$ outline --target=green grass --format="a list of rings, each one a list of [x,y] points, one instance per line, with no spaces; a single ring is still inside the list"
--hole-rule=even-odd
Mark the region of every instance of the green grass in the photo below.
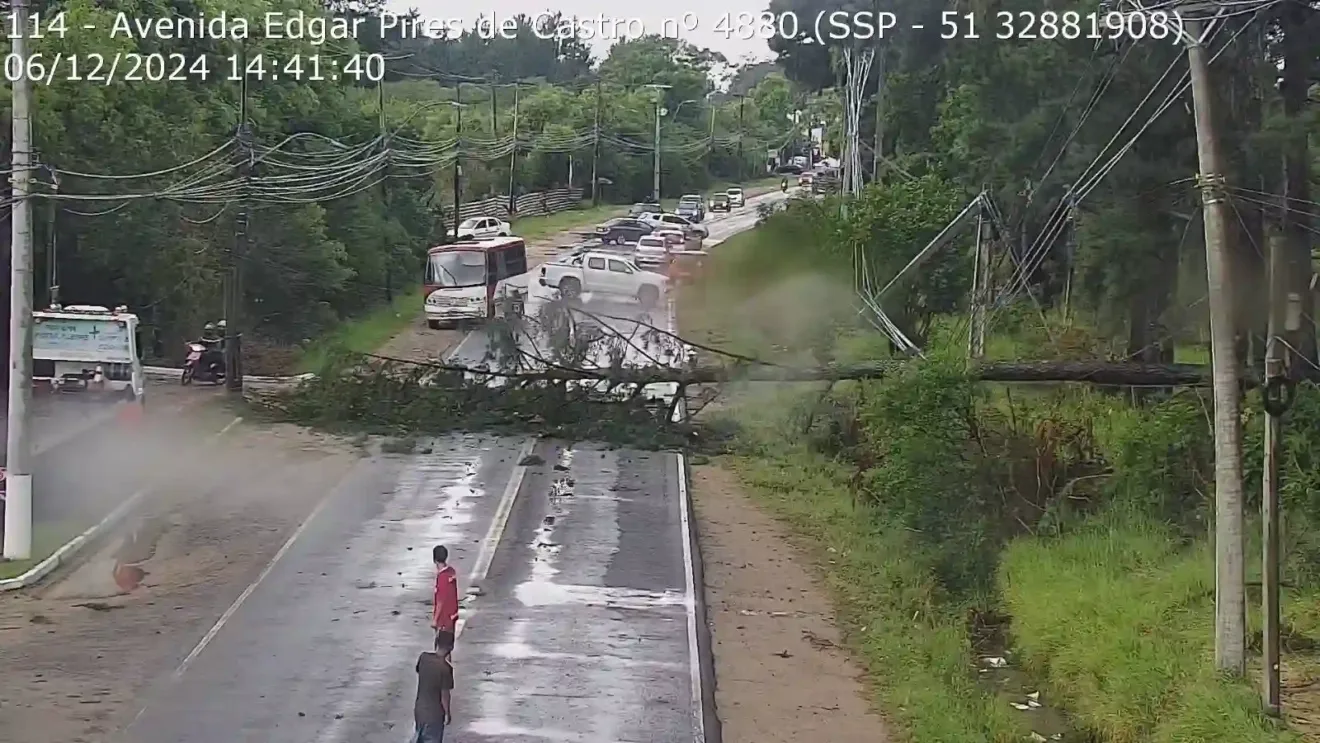
[[[63,545],[83,531],[84,527],[72,522],[36,522],[34,526],[33,533],[32,558],[26,560],[0,561],[0,579],[14,578],[29,570],[52,554]]]
[[[526,239],[533,240],[543,239],[565,231],[586,228],[627,212],[628,206],[611,204],[595,207],[587,207],[562,211],[547,215],[517,218],[512,223],[515,234]]]
[[[358,318],[344,322],[333,332],[307,347],[300,358],[298,366],[300,372],[313,371],[320,368],[333,348],[342,348],[361,353],[374,353],[418,318],[422,298],[419,292],[410,288],[399,293],[391,303],[383,305]]]
[[[933,743],[1014,743],[1027,739],[1008,706],[977,685],[961,607],[940,605],[937,588],[909,534],[901,527],[886,525],[874,513],[859,517],[835,464],[800,450],[774,458],[733,458],[729,463],[748,487],[751,496],[786,524],[814,558],[831,593],[845,639],[863,665],[873,699],[903,735],[896,739]]]
[[[1149,524],[1102,519],[1067,537],[1051,539],[1019,539],[1007,550],[999,573],[1002,598],[1013,619],[1014,640],[1021,659],[1046,679],[1050,687],[1086,727],[1101,733],[1106,743],[1280,743],[1298,740],[1290,733],[1278,730],[1260,714],[1260,702],[1248,684],[1224,681],[1213,672],[1213,557],[1205,544],[1183,549],[1165,530]]]

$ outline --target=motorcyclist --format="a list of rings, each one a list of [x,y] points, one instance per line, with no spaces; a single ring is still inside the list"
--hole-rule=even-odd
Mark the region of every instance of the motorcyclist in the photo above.
[[[219,364],[223,369],[224,355],[224,320],[219,323],[207,323],[204,327],[202,335],[198,342],[205,348],[198,364],[199,369],[206,370],[212,369],[214,364]]]
[[[786,192],[789,184],[787,178],[783,178],[781,181],[781,191]]]

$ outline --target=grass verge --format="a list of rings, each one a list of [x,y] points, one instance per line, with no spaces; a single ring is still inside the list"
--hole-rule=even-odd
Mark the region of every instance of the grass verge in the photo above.
[[[1016,743],[1027,738],[1007,708],[978,686],[971,672],[971,654],[962,607],[941,604],[935,582],[921,559],[921,552],[901,526],[885,524],[875,513],[860,518],[835,466],[823,458],[800,452],[774,459],[733,456],[729,463],[757,500],[789,527],[815,558],[826,579],[846,641],[862,661],[876,701],[907,739],[924,743]]]
[[[1010,545],[1001,563],[999,587],[1006,607],[1013,616],[1013,638],[1023,660],[1068,702],[1073,715],[1110,743],[1284,743],[1298,738],[1270,723],[1259,711],[1259,700],[1247,684],[1225,681],[1213,672],[1214,560],[1204,542],[1185,548],[1163,528],[1147,522],[1099,518],[1069,536],[1051,539],[1023,538]]]
[[[409,289],[399,293],[391,303],[382,305],[362,316],[345,322],[329,335],[308,346],[299,360],[298,372],[308,372],[321,368],[333,349],[341,348],[360,353],[375,352],[417,319],[421,308],[421,298],[418,291]]]
[[[73,522],[36,522],[33,527],[32,558],[24,560],[0,560],[0,579],[7,579],[19,576],[31,569],[81,532],[84,528]]]

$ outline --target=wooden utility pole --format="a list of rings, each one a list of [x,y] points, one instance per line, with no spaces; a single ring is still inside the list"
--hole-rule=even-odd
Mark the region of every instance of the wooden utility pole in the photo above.
[[[463,129],[463,121],[462,82],[456,82],[455,87],[456,131],[456,140],[455,163],[453,175],[454,221],[453,241],[458,241],[458,226],[462,222],[461,213],[462,198],[461,181],[462,177]]]
[[[1308,96],[1312,78],[1309,69],[1315,57],[1314,29],[1320,30],[1320,24],[1314,20],[1315,11],[1301,2],[1281,4],[1280,24],[1283,32],[1283,52],[1284,64],[1280,89],[1284,113],[1288,120],[1288,134],[1284,147],[1284,187],[1283,238],[1287,241],[1290,270],[1289,291],[1298,293],[1302,305],[1299,331],[1290,339],[1296,352],[1306,360],[1297,364],[1298,368],[1320,362],[1317,353],[1314,294],[1310,289],[1313,272],[1310,247],[1312,226],[1310,212],[1310,157],[1308,133],[1303,120],[1309,101]]]
[[[1217,669],[1239,676],[1245,674],[1246,630],[1243,518],[1243,475],[1241,454],[1240,389],[1234,339],[1235,331],[1225,184],[1212,106],[1213,91],[1209,75],[1209,63],[1203,43],[1204,23],[1189,12],[1185,26],[1194,109],[1199,165],[1199,186],[1202,198],[1207,268],[1213,380],[1215,451],[1215,538],[1216,572],[1214,648]]]
[[[975,248],[975,260],[968,355],[972,360],[982,360],[984,353],[988,308],[990,303],[992,227],[991,221],[986,218],[984,203],[978,204],[977,229]]]
[[[1262,557],[1263,661],[1262,697],[1267,714],[1278,716],[1281,710],[1280,643],[1281,610],[1280,601],[1280,574],[1279,451],[1282,438],[1282,418],[1291,400],[1292,384],[1288,372],[1288,349],[1280,334],[1294,335],[1300,318],[1300,296],[1288,291],[1289,285],[1286,235],[1273,231],[1268,240],[1269,314],[1264,386],[1261,398],[1266,412],[1262,491],[1263,553]]]
[[[514,86],[513,112],[511,132],[513,140],[513,145],[510,157],[508,197],[509,196],[508,212],[512,215],[516,214],[516,166],[518,150],[519,110],[520,86],[516,80]]]
[[[593,132],[592,171],[591,198],[593,207],[598,206],[598,188],[599,180],[598,165],[600,149],[600,132],[602,105],[601,90],[601,82],[598,78],[596,82],[596,96]]]
[[[227,257],[227,270],[224,295],[224,318],[225,322],[224,347],[226,386],[229,391],[241,393],[243,388],[241,333],[243,294],[242,280],[243,264],[247,257],[247,249],[250,238],[250,187],[254,158],[251,130],[249,126],[249,94],[246,76],[240,81],[240,105],[237,135],[238,141],[237,162],[241,187],[239,210],[235,218],[233,245]]]

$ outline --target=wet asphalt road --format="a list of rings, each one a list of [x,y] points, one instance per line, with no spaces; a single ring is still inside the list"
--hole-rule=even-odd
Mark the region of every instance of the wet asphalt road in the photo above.
[[[581,449],[567,457],[549,441],[534,445],[547,464],[518,470],[532,440],[455,437],[432,441],[430,453],[365,459],[315,511],[252,590],[145,700],[145,708],[118,740],[127,743],[395,743],[408,739],[415,686],[414,657],[430,644],[429,616],[433,573],[428,550],[437,542],[448,545],[464,586],[483,562],[490,574],[464,616],[456,659],[455,723],[445,741],[577,741],[606,743],[691,740],[695,717],[689,630],[676,459],[671,455]],[[553,479],[575,477],[573,493],[551,497]],[[551,515],[554,528],[537,532]]]

